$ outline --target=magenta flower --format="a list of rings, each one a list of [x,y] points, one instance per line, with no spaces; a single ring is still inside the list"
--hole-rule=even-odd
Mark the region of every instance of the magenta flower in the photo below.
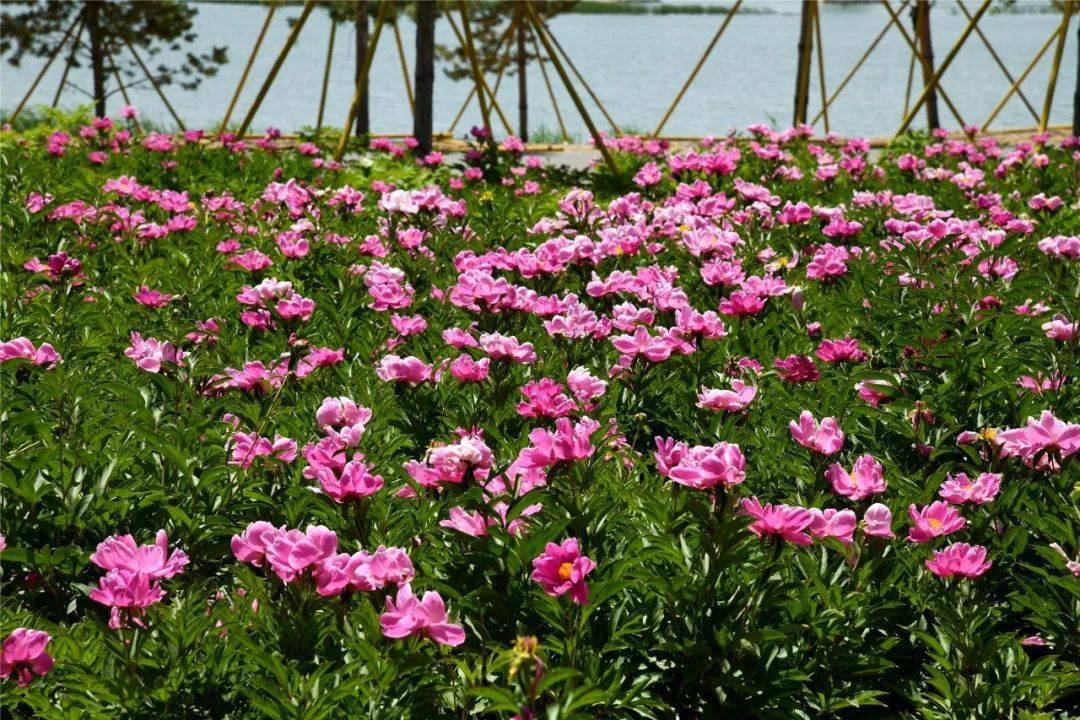
[[[851,362],[856,363],[863,362],[867,357],[866,353],[862,350],[857,339],[846,337],[839,340],[823,340],[815,352],[816,357],[824,362],[831,363],[838,363]]]
[[[175,296],[167,294],[155,289],[150,289],[147,285],[142,285],[137,289],[133,295],[133,299],[140,304],[155,309],[159,309],[167,306],[171,303]]]
[[[320,430],[325,432],[330,428],[340,429],[346,427],[357,428],[361,434],[365,426],[372,419],[372,412],[369,408],[358,405],[348,397],[341,396],[339,397],[325,397],[316,413],[316,423]]]
[[[543,554],[535,558],[532,563],[533,567],[531,578],[540,584],[547,594],[556,597],[569,593],[571,600],[578,605],[588,604],[588,587],[584,578],[595,569],[596,565],[590,558],[581,554],[577,538],[567,538],[560,544],[548,543]]]
[[[1055,471],[1059,469],[1058,458],[1063,460],[1080,451],[1080,424],[1067,423],[1057,419],[1049,410],[1044,410],[1037,422],[1034,418],[1028,417],[1026,427],[1007,430],[997,434],[995,442],[1000,445],[1002,455],[1021,458],[1025,465],[1039,469],[1050,469]]]
[[[813,451],[827,456],[837,453],[844,442],[844,435],[835,418],[829,417],[823,418],[819,425],[811,413],[804,410],[800,415],[798,421],[791,421],[788,426],[792,437],[796,442]]]
[[[111,608],[109,627],[113,629],[119,629],[126,626],[130,620],[140,627],[146,626],[142,620],[146,607],[161,601],[165,594],[157,580],[143,573],[124,569],[115,569],[110,571],[99,580],[99,586],[90,590],[89,598]]]
[[[153,579],[170,578],[182,572],[189,560],[184,552],[177,549],[170,554],[168,550],[168,537],[165,530],[158,530],[154,545],[137,545],[132,535],[112,536],[98,544],[96,550],[90,557],[90,561],[107,571],[122,570],[143,574]]]
[[[520,390],[526,401],[518,403],[516,409],[518,414],[527,417],[538,417],[557,418],[567,416],[573,408],[573,403],[569,397],[564,394],[564,386],[548,377],[526,383]]]
[[[954,543],[943,550],[935,552],[934,557],[925,561],[925,565],[931,572],[939,577],[948,577],[957,576],[969,578],[978,577],[991,567],[992,562],[986,560],[987,549],[979,545],[970,545],[966,543]]]
[[[226,444],[226,449],[232,451],[228,464],[243,468],[250,468],[257,458],[265,458],[268,463],[278,462],[289,464],[296,458],[298,449],[297,444],[294,440],[276,435],[273,441],[256,433],[237,432],[233,434],[231,438]]]
[[[919,510],[914,503],[909,506],[909,514],[914,526],[909,530],[908,541],[919,543],[928,542],[934,538],[951,534],[966,526],[966,521],[955,508],[945,502],[936,501]]]
[[[386,597],[386,611],[379,616],[383,635],[390,638],[402,638],[410,636],[427,637],[440,644],[451,646],[458,646],[464,642],[465,636],[462,626],[448,622],[445,604],[439,593],[432,591],[425,592],[422,599],[418,599],[413,593],[409,584],[405,583],[398,587],[396,598]]]
[[[812,536],[819,539],[831,537],[838,539],[845,544],[851,544],[853,540],[853,535],[856,525],[856,517],[853,511],[849,509],[844,510],[811,508],[809,511],[812,517],[811,522],[807,529]]]
[[[875,537],[889,539],[896,537],[891,528],[892,520],[892,514],[890,510],[886,505],[880,503],[876,503],[868,507],[863,516],[862,525],[864,534],[870,537]]]
[[[761,297],[754,293],[739,290],[732,293],[729,297],[722,300],[719,305],[719,310],[723,315],[734,317],[755,315],[764,309],[767,298]]]
[[[1070,321],[1065,315],[1057,315],[1050,321],[1040,326],[1048,338],[1061,342],[1066,342],[1074,340],[1080,331],[1080,323],[1074,321]]]
[[[25,359],[35,365],[50,369],[63,359],[49,343],[42,343],[40,347],[35,347],[33,343],[25,337],[19,337],[0,344],[0,363],[6,362],[17,359]]]
[[[125,356],[133,360],[140,369],[152,373],[156,373],[182,365],[187,353],[169,342],[163,342],[153,338],[148,338],[144,340],[138,332],[131,332],[131,344],[124,352]]]
[[[807,382],[817,382],[820,378],[820,373],[812,359],[806,356],[791,355],[783,359],[774,359],[773,365],[777,368],[778,375],[783,381],[795,384]]]
[[[44,676],[54,666],[54,659],[45,651],[52,638],[47,632],[20,627],[12,631],[0,647],[0,677],[5,679],[14,674],[19,685],[24,686],[29,685],[36,676]]]
[[[383,486],[383,476],[370,474],[371,466],[363,462],[362,455],[358,455],[354,459],[346,463],[339,473],[329,468],[319,469],[317,477],[324,493],[340,504],[353,499],[361,499],[377,493]]]
[[[711,490],[722,484],[726,489],[745,481],[745,459],[738,445],[722,442],[711,446],[696,446],[687,448],[682,454],[677,463],[669,469],[668,476],[677,483],[699,490]]]
[[[280,529],[265,521],[256,521],[249,524],[241,535],[234,535],[231,540],[231,548],[234,555],[239,561],[244,562],[260,567],[266,559],[267,550],[279,533],[284,532],[284,528]]]
[[[403,358],[393,354],[389,354],[383,357],[376,368],[376,374],[382,380],[388,382],[406,383],[414,386],[432,379],[434,369],[418,358],[412,356]]]
[[[698,407],[716,411],[724,411],[734,413],[741,412],[753,401],[758,391],[757,386],[749,385],[738,379],[732,381],[730,390],[703,387],[698,394]]]
[[[979,505],[992,501],[1000,489],[1001,474],[991,473],[982,473],[973,481],[964,473],[958,473],[954,475],[949,474],[938,491],[943,500],[955,504],[961,504],[967,502]]]
[[[451,363],[450,368],[451,375],[455,378],[463,382],[481,382],[488,377],[490,365],[490,358],[484,358],[477,361],[467,354],[463,353]]]
[[[289,583],[308,569],[318,565],[337,553],[338,543],[336,533],[323,526],[310,526],[303,532],[296,530],[279,531],[266,549],[265,557],[271,568],[283,582]]]
[[[854,501],[859,501],[886,490],[886,483],[883,477],[883,467],[871,454],[864,454],[856,460],[850,473],[838,463],[834,463],[829,466],[825,474],[826,479],[831,483],[835,492]]]
[[[569,418],[561,418],[556,421],[556,429],[554,433],[544,428],[535,428],[529,435],[530,445],[523,449],[519,455],[519,460],[523,467],[549,467],[560,462],[570,462],[585,459],[593,455],[595,448],[590,439],[592,434],[601,427],[599,423],[587,417],[582,417],[574,426]]]
[[[756,497],[741,499],[742,513],[754,519],[748,529],[759,537],[775,536],[801,546],[812,545],[812,538],[805,531],[814,519],[809,509],[782,504],[777,505],[767,504],[762,506]]]

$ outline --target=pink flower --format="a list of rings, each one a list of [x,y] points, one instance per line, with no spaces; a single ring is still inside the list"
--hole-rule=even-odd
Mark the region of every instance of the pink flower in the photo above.
[[[819,425],[810,412],[805,410],[800,414],[797,424],[795,420],[789,423],[789,428],[792,438],[805,447],[813,451],[827,456],[838,452],[844,442],[844,435],[835,418],[829,417],[824,418]]]
[[[848,337],[838,340],[823,340],[815,353],[816,357],[824,362],[831,363],[856,362],[863,362],[867,357],[866,353],[861,349],[857,339]]]
[[[1047,337],[1054,340],[1062,342],[1070,341],[1076,338],[1080,329],[1080,323],[1073,321],[1071,322],[1065,315],[1057,315],[1050,321],[1041,326]]]
[[[407,383],[411,385],[416,385],[432,379],[433,368],[415,356],[401,357],[393,354],[389,354],[383,357],[376,368],[376,374],[382,380],[388,382]]]
[[[168,370],[170,366],[178,367],[183,363],[186,353],[169,342],[163,342],[153,338],[148,338],[144,340],[138,332],[131,332],[131,344],[124,352],[125,356],[131,358],[141,370],[157,374],[163,370]]]
[[[947,577],[958,576],[970,578],[978,577],[991,567],[992,562],[986,560],[987,549],[979,545],[970,545],[966,543],[955,543],[940,551],[935,552],[934,557],[925,561],[926,567],[934,574],[940,577]]]
[[[892,520],[892,514],[889,508],[883,504],[879,503],[875,503],[868,507],[863,516],[863,531],[866,536],[890,539],[896,537],[891,528]]]
[[[98,587],[91,589],[89,596],[92,600],[111,607],[109,627],[113,629],[119,629],[126,626],[129,620],[142,628],[144,624],[141,619],[146,607],[161,601],[165,594],[156,579],[142,573],[124,569],[115,569],[108,572],[104,577],[100,578]]]
[[[62,359],[50,343],[42,343],[40,347],[35,347],[31,341],[24,337],[19,337],[0,344],[0,363],[6,362],[17,359],[26,359],[35,365],[51,369]]]
[[[133,299],[140,304],[150,308],[159,309],[167,306],[173,300],[175,296],[151,289],[147,285],[142,285],[137,289],[133,295]]]
[[[520,463],[524,468],[539,467],[548,467],[561,462],[569,462],[585,459],[592,456],[595,450],[590,437],[600,427],[600,423],[584,416],[576,425],[572,425],[569,418],[561,418],[556,421],[556,429],[554,433],[544,428],[536,428],[529,435],[530,445],[522,450],[519,456]]]
[[[326,432],[331,428],[339,429],[348,427],[362,434],[367,424],[372,419],[372,412],[369,408],[358,405],[348,397],[340,396],[338,397],[325,397],[316,413],[316,423],[320,430]]]
[[[346,463],[339,473],[329,468],[319,469],[317,477],[324,493],[337,502],[342,503],[355,498],[359,499],[373,495],[383,487],[383,478],[379,475],[372,475],[370,471],[372,467],[362,461],[362,457],[357,454],[357,458]]]
[[[594,376],[585,368],[579,366],[569,372],[567,378],[567,385],[574,396],[583,406],[585,410],[590,410],[594,404],[592,400],[605,394],[608,383]]]
[[[1044,409],[1038,421],[1031,417],[1027,418],[1027,427],[1006,430],[997,434],[995,442],[1000,445],[1002,454],[1011,457],[1020,457],[1025,465],[1039,469],[1059,470],[1058,458],[1063,460],[1080,451],[1080,424],[1067,423],[1057,419],[1050,411]]]
[[[564,387],[550,378],[541,378],[540,380],[527,383],[520,390],[526,401],[517,404],[517,413],[525,417],[541,417],[556,418],[566,416],[573,408],[573,402],[563,393]]]
[[[472,357],[467,354],[463,353],[451,363],[450,368],[451,375],[455,378],[463,382],[481,382],[486,379],[489,373],[490,359],[485,357],[476,362]]]
[[[277,435],[273,441],[256,433],[236,432],[226,444],[227,449],[231,449],[231,456],[227,464],[244,468],[250,468],[257,458],[262,457],[272,462],[277,461],[288,465],[296,458],[298,449],[297,444],[294,440]]]
[[[820,374],[812,359],[806,356],[791,355],[784,359],[774,359],[774,364],[782,381],[792,383],[815,382],[820,379]]]
[[[809,509],[781,504],[777,505],[767,504],[762,506],[756,497],[741,499],[742,513],[754,519],[748,529],[759,537],[775,536],[802,546],[810,546],[812,539],[805,531],[814,519]]]
[[[830,465],[825,474],[826,479],[831,483],[835,492],[854,501],[859,501],[878,493],[884,492],[886,488],[886,483],[883,478],[883,467],[871,454],[865,454],[856,459],[850,474],[838,462]]]
[[[556,597],[569,593],[572,601],[580,605],[588,604],[588,587],[584,578],[595,569],[596,565],[590,558],[581,554],[577,538],[567,538],[561,544],[547,543],[544,553],[532,560],[533,570],[531,577],[534,581],[538,582],[547,594]]]
[[[753,400],[758,391],[756,386],[748,385],[740,380],[732,380],[730,390],[718,389],[703,387],[698,395],[698,407],[716,411],[723,411],[735,413],[743,411]]]
[[[296,293],[292,294],[278,301],[275,308],[279,316],[286,321],[300,321],[305,322],[311,319],[315,306],[314,301],[303,297]]]
[[[999,491],[1002,475],[993,473],[982,473],[972,482],[965,473],[959,473],[955,475],[947,474],[947,479],[939,489],[939,495],[947,502],[957,504],[968,502],[979,505],[992,501]]]
[[[742,291],[734,291],[729,297],[722,300],[719,305],[719,310],[723,315],[734,317],[755,315],[764,309],[767,298],[761,297],[754,293]]]
[[[398,587],[396,598],[386,597],[386,611],[379,616],[383,635],[390,638],[402,638],[410,636],[427,637],[440,644],[451,646],[458,646],[464,642],[465,636],[462,626],[448,622],[445,604],[439,593],[432,591],[425,592],[422,599],[418,599],[413,593],[409,584],[405,583]]]
[[[12,631],[0,647],[0,677],[7,679],[14,673],[19,686],[29,685],[35,676],[44,676],[53,666],[55,660],[45,651],[52,638],[47,632],[21,627]]]
[[[914,526],[909,530],[908,541],[919,543],[928,542],[934,538],[951,534],[966,526],[966,520],[948,502],[936,501],[920,510],[913,503],[909,507],[909,513]]]
[[[711,490],[721,483],[726,489],[745,481],[745,459],[738,445],[723,442],[710,446],[696,446],[687,448],[674,466],[670,467],[667,475],[677,483],[699,490]]]
[[[856,517],[853,511],[849,509],[842,510],[830,509],[820,510],[812,507],[809,511],[812,517],[808,530],[813,537],[820,539],[830,537],[838,539],[845,544],[851,544],[853,540],[853,535],[856,525]]]
[[[277,532],[266,549],[265,557],[271,568],[283,582],[289,583],[308,569],[318,565],[327,559],[336,554],[338,545],[337,537],[334,532],[323,526],[310,526],[303,532],[296,530],[285,530]]]
[[[284,528],[280,529],[265,521],[256,521],[249,524],[241,535],[234,535],[231,540],[231,548],[235,557],[242,562],[249,563],[258,567],[265,561],[268,548],[280,532],[284,532]]]
[[[112,536],[98,544],[95,552],[90,557],[90,561],[107,571],[122,570],[144,574],[153,579],[170,578],[182,572],[190,560],[182,550],[176,550],[170,555],[168,548],[168,537],[165,530],[158,530],[154,545],[137,545],[131,534],[120,536]]]

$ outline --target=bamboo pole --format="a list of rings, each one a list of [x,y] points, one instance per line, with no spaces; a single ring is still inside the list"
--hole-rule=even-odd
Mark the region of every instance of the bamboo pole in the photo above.
[[[917,42],[918,38],[913,39],[908,33],[897,13],[893,9],[887,0],[880,0],[890,14],[892,23],[896,26],[911,50],[913,55],[913,59],[924,60],[923,56],[918,47]],[[966,125],[955,105],[941,83],[939,82],[936,89],[940,94],[960,128]],[[904,114],[907,115],[909,110],[906,106]]]
[[[331,18],[331,27],[323,75],[317,119],[314,135],[317,141],[320,134],[323,123],[331,69],[334,48],[336,36],[337,22]]]
[[[491,132],[490,121],[490,109],[494,109],[505,129],[508,134],[513,134],[513,130],[498,101],[485,79],[484,74],[475,55],[475,49],[472,43],[471,27],[468,21],[467,8],[463,0],[459,0],[459,9],[461,13],[465,32],[458,28],[451,14],[447,13],[449,23],[459,42],[465,50],[474,78],[474,82],[478,87],[479,97],[486,95],[490,105],[481,98],[481,112],[487,129]]]
[[[342,159],[359,106],[364,87],[367,81],[374,55],[391,0],[381,0],[376,22],[370,39],[368,42],[360,73],[356,79],[354,92],[335,154],[334,158],[338,163]]]
[[[948,69],[981,18],[989,8],[992,0],[983,0],[981,5],[956,41],[939,68],[935,70],[934,75],[924,88],[914,106],[905,116],[894,136],[894,138],[907,130],[914,116],[925,102],[932,91],[940,82],[941,77]]]
[[[828,113],[827,96],[825,80],[824,58],[820,19],[820,0],[815,6],[813,19],[814,23],[816,50],[821,100],[824,117],[824,125],[826,133],[830,133],[830,126]]]
[[[975,32],[1007,79],[1010,83],[1014,82],[1014,78],[1002,60],[993,46],[980,28],[976,25]],[[1023,92],[1021,88],[1018,88],[1018,95],[1031,114],[1033,119],[1038,122],[1040,117]],[[964,3],[963,0],[956,0],[957,4],[967,19],[970,20],[971,16]]]
[[[37,88],[43,78],[71,36],[77,25],[81,23],[84,17],[84,13],[80,12],[68,27],[65,32],[63,37],[57,45],[48,59],[46,63],[35,78],[29,89],[22,99],[9,119],[8,122],[13,124]]]
[[[937,130],[940,126],[936,90],[930,83],[933,73],[934,62],[930,18],[931,6],[929,0],[915,0],[913,11],[914,29],[918,44],[922,68],[924,85],[931,88],[925,102],[927,125],[930,130]]]
[[[1062,27],[1058,26],[1050,35],[1033,58],[1027,67],[1016,80],[994,108],[981,128],[985,132],[988,130],[990,125],[1000,112],[1008,101],[1036,66],[1054,41],[1062,32]]]
[[[1039,126],[1039,133],[1045,132],[1048,123],[1065,44],[1068,32],[1068,26],[1071,18],[1073,6],[1073,0],[1066,0],[1057,44],[1053,58]]]
[[[871,43],[863,54],[839,84],[824,104],[823,108],[814,118],[811,124],[815,124],[821,119],[825,109],[832,104],[854,76],[861,68],[872,53],[877,47],[881,41],[891,28],[892,24],[889,20]],[[907,7],[909,0],[903,0],[900,8],[901,12]]]
[[[544,35],[561,54],[567,65],[581,84],[609,124],[616,135],[621,135],[622,131],[612,118],[595,92],[579,71],[568,54],[563,48],[557,39],[534,9],[533,13],[544,30]],[[522,0],[527,3],[532,0]]]
[[[250,126],[257,112],[305,24],[315,7],[315,0],[307,0],[300,15],[291,30],[282,49],[275,60],[268,74],[264,80],[252,104],[244,118],[237,132],[238,136],[243,136]]]
[[[410,112],[415,116],[415,100],[404,50],[402,39],[398,25],[399,15],[395,19],[392,25],[397,50],[404,81]]]
[[[800,19],[800,33],[797,48],[797,66],[793,126],[806,122],[807,116],[810,70],[813,48],[813,35],[811,29],[811,21],[813,10],[813,0],[802,0]]]
[[[618,169],[611,155],[587,110],[555,52],[555,48],[546,31],[545,27],[532,4],[531,0],[525,0],[525,6],[537,34],[578,111],[589,130],[595,144],[612,174],[619,177]]]
[[[243,71],[217,134],[224,132],[235,108],[249,75],[277,8],[277,4],[271,4]]]
[[[564,142],[569,142],[570,138],[566,127],[548,74],[544,65],[543,58],[539,47],[535,30],[531,30],[530,35],[537,60],[545,85],[549,95]]]
[[[140,57],[132,44],[125,35],[121,34],[121,38],[134,58],[146,77],[151,83],[159,97],[177,124],[181,131],[185,130],[184,124],[169,101],[158,83]]]
[[[77,51],[81,43],[81,36],[85,26],[85,18],[80,12],[80,23],[78,28],[75,33],[71,44],[71,48],[58,86],[54,95],[51,106],[54,110],[57,107],[63,91],[67,83],[67,79],[71,68],[75,63]]]
[[[132,106],[127,90],[122,80],[118,65],[116,63],[111,53],[107,53],[108,58],[113,67],[114,76],[122,96],[126,105]],[[141,134],[142,130],[141,124],[136,115],[133,119],[137,131]]]
[[[665,113],[659,124],[652,134],[652,138],[656,139],[691,85],[727,28],[732,18],[742,5],[742,0],[738,0],[726,15],[724,19],[687,79]]]
[[[457,125],[475,94],[476,91],[475,84],[470,90],[451,124],[447,134],[452,134]],[[513,21],[504,32],[496,46],[496,53],[500,52],[504,44],[510,36],[510,31],[513,26]]]

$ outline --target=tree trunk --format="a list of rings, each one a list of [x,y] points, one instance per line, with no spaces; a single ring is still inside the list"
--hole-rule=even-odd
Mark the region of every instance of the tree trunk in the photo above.
[[[368,45],[368,0],[362,0],[355,5],[355,27],[356,31],[355,68],[354,82],[359,81]],[[369,83],[366,78],[361,93],[361,99],[356,116],[355,132],[358,137],[367,135],[370,131],[369,105],[368,90]],[[348,129],[342,130],[347,133]]]
[[[915,31],[920,51],[924,60],[922,64],[924,86],[930,83],[934,74],[934,61],[930,22],[930,5],[929,0],[917,0],[911,12]],[[940,128],[936,89],[933,89],[928,95],[925,103],[928,128],[934,130]]]
[[[523,142],[528,141],[528,108],[526,71],[527,65],[526,44],[526,25],[523,11],[519,6],[519,22],[517,30],[517,53],[516,60],[517,64],[518,82],[519,136]]]
[[[432,151],[433,133],[433,99],[435,28],[437,9],[436,3],[420,1],[416,4],[415,79],[415,105],[413,135],[419,143],[417,150],[423,156]]]
[[[86,24],[89,36],[93,82],[93,93],[96,117],[106,117],[105,73],[104,50],[101,36],[100,13],[104,0],[89,0],[86,4]]]

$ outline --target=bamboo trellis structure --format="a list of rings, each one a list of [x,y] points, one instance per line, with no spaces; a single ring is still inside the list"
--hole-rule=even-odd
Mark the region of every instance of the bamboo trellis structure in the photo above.
[[[827,88],[821,18],[821,0],[802,0],[798,57],[795,77],[794,122],[807,123],[812,85],[816,79],[821,103],[810,124],[823,121],[826,133],[832,126],[829,110],[894,26],[910,52],[908,89],[901,120],[894,137],[908,130],[918,114],[925,109],[929,128],[937,125],[936,98],[940,97],[960,127],[967,127],[959,109],[942,82],[962,49],[974,35],[1010,85],[979,129],[988,130],[1012,97],[1016,96],[1041,130],[1048,127],[1070,25],[1080,9],[1080,0],[1065,0],[1060,21],[1020,74],[1012,72],[979,24],[990,8],[991,0],[979,0],[974,12],[961,0],[954,0],[966,23],[939,64],[933,61],[930,39],[930,0],[900,0],[896,7],[888,0],[879,0],[888,15],[885,25],[870,41],[864,52],[831,91]],[[618,170],[578,87],[587,95],[614,133],[622,134],[618,125],[530,0],[522,0],[494,46],[498,55],[517,37],[520,48],[530,41],[564,141],[570,138],[546,64],[550,63],[605,162],[614,171]],[[450,135],[475,97],[490,141],[493,114],[508,134],[513,130],[497,98],[507,64],[502,65],[491,85],[478,58],[466,0],[459,0],[441,10],[468,61],[472,83],[467,96],[446,133]],[[379,0],[377,19],[361,63],[344,128],[352,127],[384,25],[390,22],[410,112],[415,117],[416,105],[404,43],[391,0]],[[81,38],[85,25],[85,13],[79,13],[67,28],[8,121],[16,120],[57,58],[66,51],[69,55],[52,103],[55,108],[67,83],[77,48],[86,47]],[[244,137],[317,3],[307,0],[239,126],[237,136]],[[735,1],[650,136],[658,138],[697,78],[745,1]],[[253,68],[279,4],[270,4],[218,131],[226,129]],[[121,35],[119,39],[178,126],[184,128],[182,120],[129,38]],[[337,26],[332,19],[315,127],[316,137],[323,129]],[[1049,72],[1040,107],[1022,86],[1052,47]],[[130,105],[127,87],[120,76],[114,57],[108,57],[119,92]],[[342,158],[351,134],[346,130],[340,137],[334,158]],[[905,27],[901,14],[912,11],[912,29]],[[921,82],[916,80],[916,65],[922,70]],[[1080,123],[1080,105],[1076,111]]]

